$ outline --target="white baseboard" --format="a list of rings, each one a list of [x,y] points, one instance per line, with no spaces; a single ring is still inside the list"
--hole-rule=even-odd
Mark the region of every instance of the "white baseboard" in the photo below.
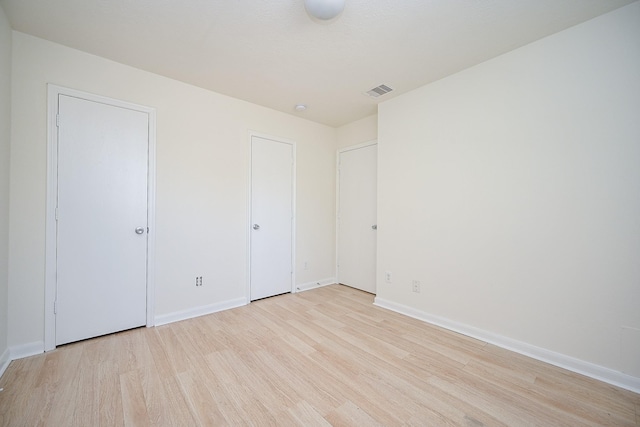
[[[519,341],[444,318],[421,311],[414,308],[376,297],[374,301],[374,305],[400,313],[417,319],[503,348],[595,379],[635,392],[640,394],[640,378],[635,377],[601,366]]]
[[[7,348],[2,354],[0,357],[0,376],[1,378],[8,366],[11,361],[9,348]]]
[[[10,355],[10,359],[13,360],[19,359],[35,355],[44,353],[44,341],[40,341],[13,346],[9,348]]]
[[[335,277],[330,278],[322,279],[322,280],[304,283],[296,286],[296,292],[300,292],[325,286],[337,283]]]
[[[243,297],[214,304],[207,305],[171,313],[157,316],[155,318],[155,326],[158,326],[205,315],[221,311],[246,305],[247,303],[246,298]]]

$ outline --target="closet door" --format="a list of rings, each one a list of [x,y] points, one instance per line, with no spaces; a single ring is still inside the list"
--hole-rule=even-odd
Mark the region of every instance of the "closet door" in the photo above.
[[[250,299],[255,300],[292,291],[293,265],[293,144],[253,136],[251,142],[251,218],[250,231],[251,235],[250,266]]]
[[[377,143],[351,149],[341,150],[338,154],[338,205],[338,282],[374,294],[376,294],[376,259],[377,201]]]
[[[61,94],[58,100],[58,162],[56,266],[57,284],[55,308],[55,343],[58,345],[145,325],[146,321],[147,263],[147,195],[149,132],[149,117],[146,113]]]

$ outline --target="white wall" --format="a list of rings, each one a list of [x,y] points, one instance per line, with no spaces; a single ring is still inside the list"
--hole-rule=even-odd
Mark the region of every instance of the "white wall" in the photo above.
[[[13,36],[13,118],[11,164],[11,202],[9,288],[9,346],[38,343],[43,340],[44,263],[46,156],[46,84],[51,83],[157,108],[156,315],[160,316],[245,297],[246,285],[249,130],[297,141],[297,283],[326,279],[335,276],[335,224],[335,129],[241,101],[116,63],[14,31]],[[203,276],[204,286],[195,288],[194,276]],[[308,260],[308,270],[301,271],[302,260]]]
[[[337,128],[337,148],[339,149],[377,139],[377,127],[378,121],[377,114],[375,114]]]
[[[9,358],[7,341],[8,285],[8,270],[9,220],[9,180],[10,176],[9,169],[11,121],[10,109],[11,105],[11,46],[12,32],[4,11],[0,5],[0,375],[5,361]]]
[[[640,379],[640,5],[636,3],[544,39],[379,105],[378,298],[404,309],[517,341]],[[411,293],[411,280],[421,281],[421,294]],[[384,271],[393,272],[393,283],[384,282]]]

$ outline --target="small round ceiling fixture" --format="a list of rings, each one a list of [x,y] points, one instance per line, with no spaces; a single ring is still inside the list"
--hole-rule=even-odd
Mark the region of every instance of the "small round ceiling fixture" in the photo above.
[[[300,112],[306,111],[307,107],[306,105],[302,104],[298,104],[294,106],[295,111]]]
[[[305,7],[308,13],[313,17],[322,20],[330,20],[341,14],[344,9],[346,0],[304,0]]]

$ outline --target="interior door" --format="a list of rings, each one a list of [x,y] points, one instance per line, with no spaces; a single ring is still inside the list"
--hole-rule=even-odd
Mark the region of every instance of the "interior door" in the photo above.
[[[338,282],[371,293],[376,293],[376,254],[377,206],[377,144],[372,144],[367,146],[340,151],[338,155],[339,159],[338,236]]]
[[[55,332],[57,345],[145,325],[146,321],[147,189],[149,133],[149,119],[146,113],[60,94],[58,100],[58,169],[57,210],[57,288],[55,308]]]
[[[251,208],[250,293],[250,299],[255,300],[292,291],[293,270],[292,253],[293,241],[293,144],[252,136],[251,141]]]

